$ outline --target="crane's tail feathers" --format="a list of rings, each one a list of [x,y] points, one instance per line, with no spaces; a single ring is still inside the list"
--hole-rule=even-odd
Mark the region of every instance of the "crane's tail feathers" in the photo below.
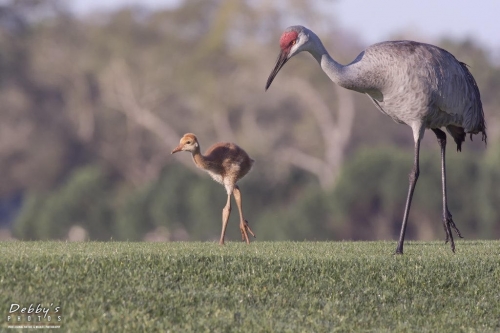
[[[463,128],[451,125],[448,125],[446,128],[448,132],[453,138],[457,145],[457,151],[461,151],[461,147],[463,141],[464,143],[466,136],[466,134]]]
[[[470,90],[471,102],[471,106],[465,116],[464,122],[463,124],[466,132],[470,133],[470,137],[472,141],[472,134],[482,133],[482,141],[487,142],[487,138],[485,121],[479,89],[475,80],[468,68],[468,65],[462,62],[459,62],[465,75],[465,77],[468,87]]]
[[[486,146],[487,144],[487,135],[484,129],[483,131],[479,131],[482,133],[482,141],[486,142],[485,143]],[[470,137],[471,141],[473,141],[472,136],[474,134],[478,134],[479,132],[478,133],[470,132]]]

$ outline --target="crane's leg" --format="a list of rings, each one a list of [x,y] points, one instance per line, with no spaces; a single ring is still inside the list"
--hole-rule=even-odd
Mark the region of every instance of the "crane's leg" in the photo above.
[[[239,188],[237,185],[234,187],[233,194],[239,211],[240,219],[240,229],[242,236],[242,240],[249,244],[249,240],[248,236],[247,231],[255,238],[256,237],[252,230],[250,228],[248,224],[248,221],[244,219],[243,215],[242,206],[242,202],[241,193]]]
[[[400,235],[398,243],[396,250],[396,254],[403,254],[403,248],[406,229],[408,217],[415,186],[419,176],[419,154],[420,142],[423,132],[423,128],[419,130],[418,136],[415,138],[414,155],[414,164],[409,176],[409,189],[406,202],[405,208]]]
[[[445,132],[439,129],[432,129],[437,137],[441,150],[441,155],[442,187],[443,211],[443,224],[446,235],[446,243],[450,241],[451,248],[454,253],[455,251],[455,246],[453,236],[451,229],[455,231],[460,238],[463,238],[459,230],[456,226],[449,211],[447,204],[446,174],[445,159],[445,150],[447,141]]]
[[[222,230],[219,243],[220,245],[224,245],[224,239],[227,225],[231,210],[231,194],[229,191],[227,202],[225,206],[222,211]]]

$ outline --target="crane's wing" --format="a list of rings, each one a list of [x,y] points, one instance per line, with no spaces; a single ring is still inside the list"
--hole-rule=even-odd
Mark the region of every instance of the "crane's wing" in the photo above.
[[[475,80],[465,63],[460,62],[450,53],[440,48],[434,47],[431,53],[435,53],[429,69],[431,79],[435,80],[434,84],[433,99],[436,105],[441,111],[454,116],[458,122],[456,125],[462,127],[466,133],[475,134],[482,133],[483,140],[486,140],[486,131],[484,115],[479,89]],[[453,134],[451,129],[450,134]]]

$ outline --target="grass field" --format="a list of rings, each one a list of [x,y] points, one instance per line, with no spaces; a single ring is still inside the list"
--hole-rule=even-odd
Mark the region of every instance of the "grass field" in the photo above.
[[[451,332],[500,332],[500,241],[458,241],[456,255],[442,242],[407,242],[404,256],[392,255],[396,242],[255,242],[248,246],[241,243],[229,243],[223,247],[210,243],[156,243],[92,242],[75,243],[55,242],[0,242],[0,299],[1,331],[9,331],[7,317],[12,303],[27,307],[31,304],[54,308],[60,305],[61,331],[88,332],[192,331],[197,332]]]

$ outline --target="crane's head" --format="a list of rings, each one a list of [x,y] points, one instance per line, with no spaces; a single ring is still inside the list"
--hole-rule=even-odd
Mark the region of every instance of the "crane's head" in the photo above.
[[[199,149],[199,144],[197,138],[194,134],[190,133],[186,133],[180,140],[180,142],[178,146],[173,150],[172,150],[171,154],[181,151],[186,151],[193,152]]]
[[[307,49],[309,42],[309,30],[302,26],[289,26],[283,33],[280,39],[280,52],[274,68],[269,77],[266,84],[266,91],[271,84],[273,80],[280,70],[289,59],[298,53]]]

